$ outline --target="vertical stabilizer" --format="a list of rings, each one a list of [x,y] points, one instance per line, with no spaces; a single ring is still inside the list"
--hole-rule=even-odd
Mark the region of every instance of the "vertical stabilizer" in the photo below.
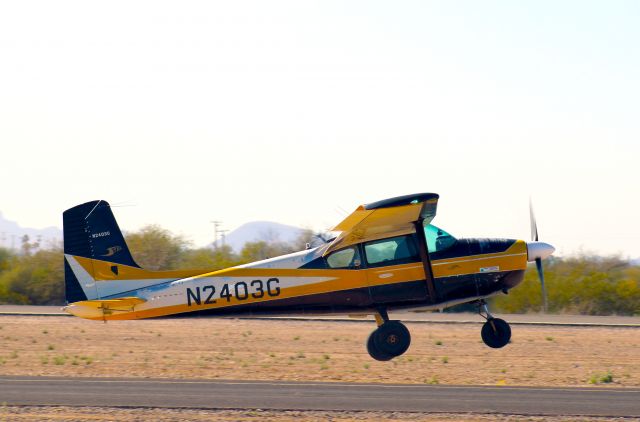
[[[65,291],[67,303],[96,298],[97,294],[95,289],[88,289],[86,282],[81,283],[78,277],[87,279],[93,277],[92,271],[83,271],[81,275],[75,268],[79,268],[74,257],[80,257],[99,260],[139,268],[139,266],[134,260],[128,248],[108,203],[104,199],[85,203],[66,210],[63,214],[64,247],[65,259]]]

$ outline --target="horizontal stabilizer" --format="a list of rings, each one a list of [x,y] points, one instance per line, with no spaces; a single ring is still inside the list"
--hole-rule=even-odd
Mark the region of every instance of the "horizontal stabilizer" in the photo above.
[[[132,312],[134,307],[139,304],[146,302],[146,300],[138,297],[124,297],[115,299],[93,300],[81,301],[73,303],[63,308],[64,311],[73,315],[80,317],[92,319],[102,318],[106,315],[110,315],[119,311]]]
[[[97,300],[92,300],[84,301],[73,303],[73,305],[77,305],[98,308],[112,308],[130,307],[146,302],[146,300],[141,298],[135,297],[124,297],[122,298],[113,299]]]

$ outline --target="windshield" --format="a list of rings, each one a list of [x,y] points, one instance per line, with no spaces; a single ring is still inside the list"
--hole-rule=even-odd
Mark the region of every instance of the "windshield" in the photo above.
[[[445,250],[449,248],[455,244],[457,240],[451,235],[445,231],[431,224],[424,227],[427,243],[428,250],[430,253],[439,252]]]

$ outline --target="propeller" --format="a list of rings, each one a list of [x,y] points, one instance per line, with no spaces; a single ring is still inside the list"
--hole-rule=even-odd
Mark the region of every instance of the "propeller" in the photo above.
[[[534,257],[538,276],[540,281],[543,299],[543,312],[546,313],[548,309],[547,292],[546,292],[542,259],[552,254],[555,249],[552,246],[542,242],[539,242],[539,238],[536,219],[531,199],[530,198],[529,205],[530,215],[531,237],[532,242],[527,244],[528,252],[530,262]]]

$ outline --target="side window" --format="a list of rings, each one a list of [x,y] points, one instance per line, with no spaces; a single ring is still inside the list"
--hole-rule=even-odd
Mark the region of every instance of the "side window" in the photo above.
[[[411,262],[419,260],[419,255],[414,242],[412,238],[408,236],[402,236],[365,243],[364,247],[367,261],[371,265],[392,265]]]
[[[440,252],[450,248],[456,244],[457,240],[451,235],[445,231],[433,225],[430,224],[424,227],[426,239],[427,239],[427,245],[429,253]]]
[[[350,268],[359,267],[361,263],[359,253],[357,247],[349,247],[335,252],[331,254],[326,258],[327,264],[330,268]]]

